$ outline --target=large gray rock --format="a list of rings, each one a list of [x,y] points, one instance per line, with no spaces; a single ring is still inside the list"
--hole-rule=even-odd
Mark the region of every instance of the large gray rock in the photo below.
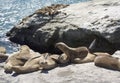
[[[26,44],[33,48],[34,49],[39,51],[40,52],[48,52],[55,53],[59,51],[54,48],[55,43],[60,42],[60,41],[64,42],[68,45],[74,47],[82,46],[86,46],[88,47],[93,40],[97,38],[97,42],[92,51],[100,51],[112,53],[116,51],[118,49],[120,49],[120,12],[120,0],[94,0],[87,2],[74,4],[67,6],[68,7],[61,5],[60,8],[56,6],[51,6],[55,8],[47,7],[49,8],[45,10],[45,8],[42,9],[37,11],[33,14],[23,19],[21,23],[18,24],[13,28],[9,31],[7,35],[9,36],[11,41],[22,44]],[[63,9],[59,9],[61,8],[63,8]],[[66,7],[66,8],[65,8],[62,7]]]

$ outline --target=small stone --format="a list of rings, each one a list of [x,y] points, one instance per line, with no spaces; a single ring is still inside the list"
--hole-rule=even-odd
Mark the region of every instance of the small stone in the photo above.
[[[0,53],[1,53],[5,54],[6,52],[6,51],[5,47],[0,46]]]

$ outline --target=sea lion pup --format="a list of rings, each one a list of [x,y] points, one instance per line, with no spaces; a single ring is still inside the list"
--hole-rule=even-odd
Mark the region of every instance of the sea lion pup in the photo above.
[[[56,62],[50,57],[48,53],[44,53],[46,54],[42,54],[41,56],[36,56],[28,60],[24,65],[25,66],[14,66],[13,65],[12,70],[19,74],[28,73],[40,70],[47,69],[51,69],[57,66]]]
[[[97,56],[94,61],[94,64],[97,66],[109,69],[115,70],[119,70],[120,72],[120,58],[109,56]]]
[[[66,53],[64,55],[60,57],[62,59],[64,57],[68,57],[66,58],[68,62],[69,61],[73,63],[79,63],[90,62],[94,60],[95,55],[94,55],[88,52],[90,51],[85,47],[72,48],[66,45],[65,43],[59,42],[60,43],[56,43],[56,47],[60,49],[63,53]]]
[[[20,51],[16,52],[9,56],[5,63],[4,67],[5,71],[6,72],[11,73],[12,72],[11,68],[13,67],[11,66],[20,66],[18,65],[23,66],[27,60],[36,55],[37,54],[31,53],[30,49],[27,45],[23,45],[20,47]]]

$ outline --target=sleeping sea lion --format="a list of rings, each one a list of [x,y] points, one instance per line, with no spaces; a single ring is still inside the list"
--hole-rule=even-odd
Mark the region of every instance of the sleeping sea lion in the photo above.
[[[94,61],[94,64],[97,66],[109,69],[115,70],[119,70],[120,72],[120,58],[115,57],[111,56],[97,56]]]
[[[36,56],[28,60],[24,65],[25,66],[13,66],[12,69],[14,71],[17,73],[21,74],[24,73],[28,73],[40,70],[47,69],[51,69],[57,66],[56,62],[50,57],[48,53],[44,53],[46,54],[42,54],[41,56]]]
[[[30,51],[30,49],[27,45],[23,45],[20,47],[20,51],[14,53],[10,55],[9,56],[5,63],[4,67],[5,71],[6,72],[10,73],[9,72],[11,73],[12,72],[11,68],[13,67],[11,66],[23,66],[27,60],[31,58],[32,57],[38,55],[35,53]]]

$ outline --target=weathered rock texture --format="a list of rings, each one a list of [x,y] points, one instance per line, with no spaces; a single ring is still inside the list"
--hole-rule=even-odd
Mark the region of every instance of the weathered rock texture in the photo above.
[[[26,44],[33,48],[34,49],[39,51],[40,52],[48,52],[55,53],[59,51],[54,48],[54,44],[61,41],[65,43],[69,46],[74,47],[82,46],[86,46],[88,47],[93,40],[93,39],[97,38],[97,42],[95,46],[94,47],[93,51],[103,51],[111,53],[114,53],[115,50],[120,49],[120,4],[120,0],[95,0],[91,1],[82,3],[74,4],[71,5],[66,7],[65,5],[55,5],[38,10],[33,14],[23,19],[22,21],[9,31],[7,35],[9,36],[11,41],[22,44]],[[64,8],[60,10],[57,10],[61,8]]]

